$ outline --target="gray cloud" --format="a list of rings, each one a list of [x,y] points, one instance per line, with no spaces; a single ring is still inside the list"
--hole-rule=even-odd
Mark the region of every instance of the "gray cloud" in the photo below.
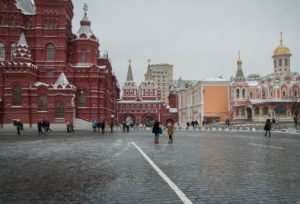
[[[300,1],[294,0],[283,1],[279,0],[187,0],[109,0],[75,0],[73,25],[74,33],[79,29],[79,22],[83,16],[82,4],[87,3],[89,7],[88,16],[92,23],[92,30],[100,40],[100,51],[108,50],[112,64],[120,84],[125,80],[128,66],[128,59],[131,58],[134,78],[137,82],[143,81],[147,66],[147,60],[149,57],[154,64],[165,63],[174,64],[174,78],[181,76],[185,79],[202,79],[208,77],[222,75],[227,78],[235,74],[236,68],[237,52],[241,51],[244,74],[258,73],[262,75],[267,74],[273,71],[272,52],[279,44],[279,33],[284,31],[284,44],[289,47],[293,55],[291,61],[291,69],[298,72],[300,68],[300,45],[299,41],[300,31],[299,23],[300,15]]]

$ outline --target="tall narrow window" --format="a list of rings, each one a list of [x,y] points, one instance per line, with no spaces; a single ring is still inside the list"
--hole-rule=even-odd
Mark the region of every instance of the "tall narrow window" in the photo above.
[[[56,102],[55,117],[58,118],[64,118],[64,105],[62,103],[58,102],[57,104]]]
[[[49,44],[47,45],[46,54],[46,60],[49,61],[54,61],[55,59],[55,46],[53,44]]]
[[[244,89],[243,88],[242,93],[243,98],[247,97],[246,96],[246,90]]]
[[[3,43],[0,43],[0,61],[4,61],[5,55],[5,47]]]
[[[22,91],[21,86],[17,85],[13,87],[13,106],[21,106],[21,101],[22,103],[21,99]]]
[[[288,59],[285,59],[285,66],[288,66]]]
[[[15,53],[17,45],[15,44],[17,43],[12,43],[11,46],[11,60],[13,57],[14,52]]]
[[[86,96],[85,92],[81,91],[79,97],[79,107],[86,107]]]
[[[274,67],[277,67],[277,64],[275,59],[274,62]]]
[[[82,63],[86,63],[87,61],[86,51],[84,50],[82,50],[81,55],[81,61]]]
[[[4,25],[4,18],[1,14],[0,17],[0,25]]]
[[[40,95],[39,98],[39,111],[47,111],[47,96],[45,95]]]
[[[14,26],[15,24],[15,16],[11,16],[11,25]]]
[[[282,59],[279,59],[279,66],[282,66]]]
[[[239,89],[237,89],[236,92],[236,98],[237,98],[241,97],[239,96],[240,94],[239,93]]]

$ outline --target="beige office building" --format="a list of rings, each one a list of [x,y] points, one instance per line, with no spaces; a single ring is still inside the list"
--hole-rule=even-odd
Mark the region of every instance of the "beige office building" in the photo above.
[[[170,92],[170,88],[173,84],[173,65],[167,64],[152,64],[151,67],[153,80],[157,83],[158,99],[162,101],[167,105],[169,105],[168,97]]]

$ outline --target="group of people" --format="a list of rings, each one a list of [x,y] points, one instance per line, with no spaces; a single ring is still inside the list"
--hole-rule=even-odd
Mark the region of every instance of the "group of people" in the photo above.
[[[100,130],[100,128],[103,135],[105,132],[105,126],[106,128],[105,120],[99,121],[101,120],[97,120],[96,122],[96,120],[92,122],[93,133],[97,133],[98,132],[99,134]],[[114,122],[112,121],[111,120],[110,127],[111,133],[113,133]]]
[[[159,135],[163,132],[161,127],[161,123],[160,123],[157,121],[156,120],[152,128],[152,132],[154,135],[154,143],[157,144],[159,143]],[[169,122],[165,127],[165,128],[167,131],[167,133],[169,137],[169,143],[173,143],[173,136],[175,128],[173,123]]]
[[[47,132],[51,131],[50,127],[50,123],[49,120],[47,120],[43,119],[43,120],[38,121],[37,125],[38,129],[38,134],[41,135],[39,136],[46,135]]]
[[[68,134],[69,133],[74,133],[75,131],[74,130],[74,126],[72,122],[67,122],[66,126]]]
[[[190,129],[189,128],[191,125],[194,129],[195,128],[199,127],[198,121],[196,119],[195,121],[191,121],[190,123],[189,120],[186,124],[186,129]]]

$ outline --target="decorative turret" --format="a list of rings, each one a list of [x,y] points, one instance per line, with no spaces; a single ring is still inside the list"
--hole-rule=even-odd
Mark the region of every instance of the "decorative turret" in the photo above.
[[[242,68],[242,60],[240,58],[240,52],[238,52],[237,68],[237,71],[235,77],[235,81],[246,81],[246,77],[245,79]]]
[[[129,63],[127,76],[126,81],[123,86],[123,100],[136,100],[138,99],[137,88],[136,84],[133,79],[133,77],[131,65],[131,60],[129,60]]]
[[[157,100],[157,85],[155,81],[153,80],[150,62],[151,62],[149,58],[148,60],[148,64],[147,73],[145,75],[145,81],[141,83],[140,87],[139,88],[140,93],[142,100]]]
[[[274,72],[277,73],[290,73],[290,58],[292,55],[288,47],[285,47],[283,44],[283,34],[281,31],[280,36],[280,45],[273,51],[273,55],[272,57],[274,61]]]
[[[17,47],[15,53],[13,55],[13,61],[16,62],[27,63],[31,63],[34,61],[31,58],[31,53],[25,37],[24,33],[21,33],[19,40],[17,44]]]
[[[152,77],[151,64],[150,66],[151,61],[152,60],[148,59],[148,64],[147,73],[145,75],[145,79],[146,81],[150,81],[154,78]]]
[[[82,20],[80,21],[80,25],[81,25],[77,33],[77,36],[80,38],[89,38],[96,39],[95,36],[92,31],[90,27],[91,26],[91,22],[89,20],[87,16],[87,12],[88,8],[87,4],[85,3],[83,8],[84,12],[84,16]]]

